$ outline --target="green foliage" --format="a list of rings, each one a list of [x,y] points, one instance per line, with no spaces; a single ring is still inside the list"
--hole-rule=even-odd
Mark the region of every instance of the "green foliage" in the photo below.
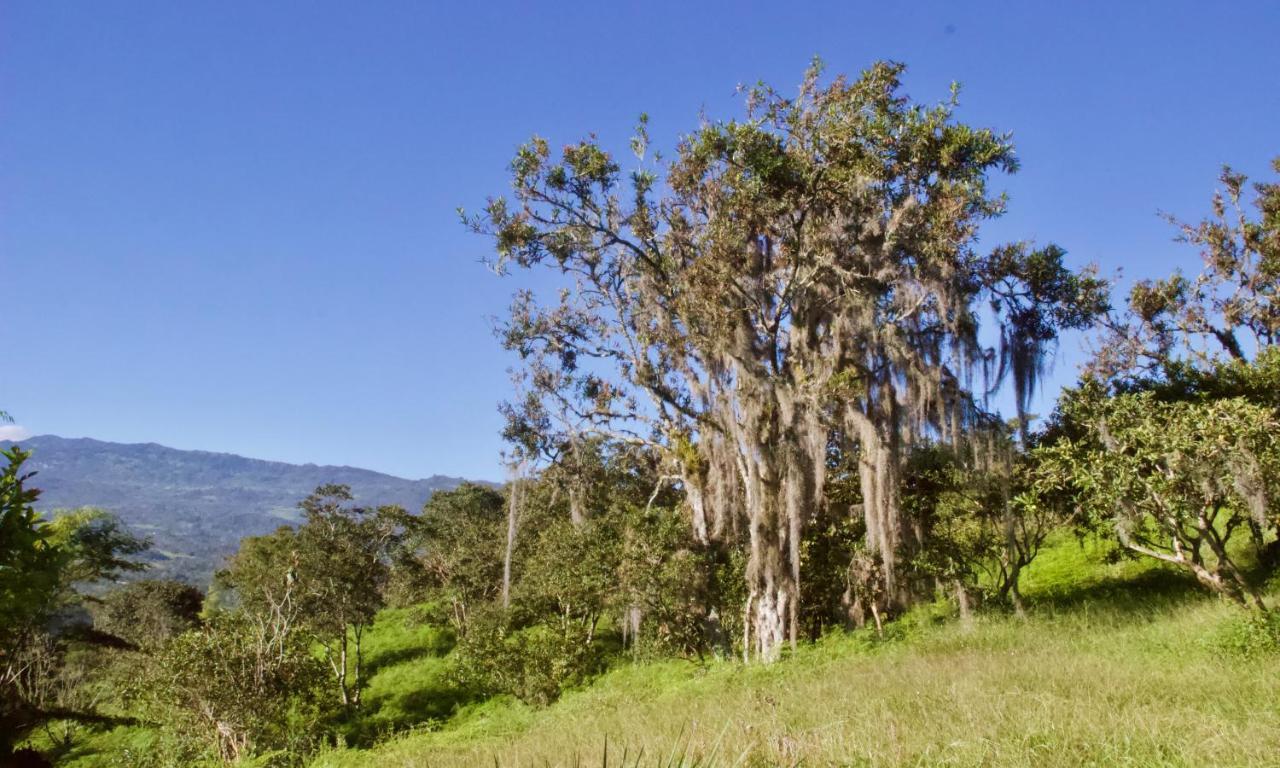
[[[935,444],[913,449],[904,472],[902,502],[908,517],[918,527],[920,540],[919,553],[913,562],[917,576],[947,583],[957,582],[970,583],[976,579],[978,569],[998,552],[999,543],[987,519],[988,515],[998,513],[998,502],[983,495],[980,474],[965,467],[950,449]]]
[[[1262,598],[1228,550],[1228,542],[1237,530],[1263,531],[1276,523],[1270,501],[1280,475],[1280,424],[1272,410],[1238,398],[1203,401],[1162,401],[1150,392],[1109,397],[1095,382],[1065,395],[1060,408],[1063,420],[1072,422],[1079,438],[1064,437],[1035,450],[1035,493],[1050,497],[1068,495],[1080,509],[1082,524],[1111,533],[1127,549],[1188,569],[1204,585],[1240,603],[1263,607]]]
[[[1280,747],[1280,694],[1272,682],[1280,671],[1280,655],[1243,657],[1203,641],[1236,614],[1229,606],[1202,597],[1181,573],[1150,560],[1114,561],[1108,540],[1057,535],[1025,573],[1026,621],[985,614],[966,632],[933,606],[923,606],[887,627],[883,641],[871,631],[830,633],[772,667],[746,666],[733,661],[699,664],[670,660],[616,666],[581,689],[567,691],[550,707],[530,707],[504,696],[464,708],[443,723],[405,733],[372,749],[324,751],[315,768],[361,768],[365,766],[488,766],[601,764],[607,749],[610,764],[652,766],[704,764],[815,765],[964,765],[1072,767],[1082,765],[1267,765]]]
[[[1264,613],[1254,613],[1232,617],[1224,623],[1215,636],[1211,635],[1211,645],[1233,654],[1252,659],[1268,656],[1280,655],[1280,613],[1272,611]]]
[[[145,712],[172,741],[175,760],[215,759],[231,762],[284,749],[296,764],[317,746],[322,735],[328,697],[324,696],[325,671],[300,634],[283,633],[243,613],[218,615],[203,626],[180,635],[160,650],[140,691]]]
[[[14,447],[0,453],[8,461],[0,475],[0,654],[7,656],[12,653],[19,635],[27,630],[47,613],[62,582],[61,572],[66,556],[52,540],[52,532],[33,507],[41,492],[26,483],[32,475],[23,471],[23,464],[30,454]]]
[[[286,526],[267,536],[246,538],[225,571],[218,573],[219,588],[232,589],[241,612],[280,624],[284,633],[302,632],[319,644],[331,669],[342,706],[359,708],[362,686],[362,637],[383,604],[390,573],[390,557],[398,542],[398,528],[407,517],[397,506],[368,510],[348,504],[353,498],[345,485],[323,485],[300,503],[306,522],[295,530]]]
[[[154,648],[197,625],[203,602],[203,594],[192,586],[175,581],[146,579],[132,582],[118,587],[105,595],[93,611],[95,628],[123,639],[141,648]]]
[[[738,602],[727,602],[716,592],[713,580],[714,553],[695,541],[687,519],[680,509],[654,506],[648,508],[630,507],[617,510],[622,529],[616,576],[617,593],[612,602],[618,608],[625,631],[637,633],[627,638],[633,656],[655,656],[673,654],[684,656],[700,655],[709,648],[725,648],[730,642],[718,620],[721,607],[737,608]],[[741,580],[736,572],[729,576],[738,584]]]
[[[91,507],[85,507],[74,510],[56,510],[48,526],[49,542],[63,554],[64,564],[60,573],[64,597],[70,597],[72,589],[77,585],[116,580],[124,574],[144,571],[148,566],[131,558],[149,548],[150,542],[129,532],[118,517],[107,511]]]
[[[533,705],[545,705],[556,699],[567,688],[581,683],[600,668],[600,657],[590,638],[588,628],[577,622],[550,621],[519,628],[513,626],[509,615],[499,610],[492,609],[474,615],[469,633],[460,638],[452,658],[452,677],[461,686],[490,696],[508,694]]]
[[[84,644],[75,639],[81,629],[74,619],[85,600],[78,588],[119,577],[122,573],[139,571],[145,567],[129,558],[146,548],[147,543],[126,532],[117,518],[101,510],[85,509],[60,514],[48,523],[33,510],[40,492],[26,484],[32,475],[21,468],[29,454],[15,447],[2,453],[9,462],[0,475],[0,758],[7,756],[15,739],[42,724],[52,733],[52,720],[63,720],[61,744],[69,743],[77,721],[96,718],[96,698],[87,686],[95,664],[85,656]]]
[[[531,542],[514,595],[522,609],[537,616],[555,617],[564,624],[577,623],[585,629],[589,639],[601,615],[610,603],[617,585],[621,539],[615,516],[600,515],[586,520],[576,525],[565,519],[553,520],[536,532],[537,538]]]
[[[814,641],[832,628],[849,626],[853,619],[850,613],[852,596],[849,574],[855,553],[864,548],[865,526],[860,518],[850,514],[844,506],[828,503],[822,507],[806,530],[801,555],[801,580],[804,585],[800,612],[801,634]]]
[[[404,535],[395,551],[391,590],[395,604],[404,605],[433,602],[447,607],[447,618],[458,631],[465,633],[471,608],[497,598],[501,588],[503,547],[506,527],[506,502],[502,494],[486,486],[464,483],[455,490],[435,492],[424,507],[421,515],[406,520]]]

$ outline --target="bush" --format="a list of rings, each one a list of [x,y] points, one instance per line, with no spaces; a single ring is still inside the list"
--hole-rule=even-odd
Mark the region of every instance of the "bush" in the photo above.
[[[230,762],[263,756],[276,751],[296,764],[319,744],[327,714],[323,692],[328,673],[300,635],[278,632],[244,615],[219,615],[206,625],[178,636],[160,650],[143,691],[144,705],[150,718],[160,725],[176,759],[186,763],[212,757]]]
[[[564,689],[581,683],[600,668],[600,656],[588,638],[586,629],[575,622],[549,622],[518,629],[512,628],[509,614],[493,611],[474,617],[469,632],[460,638],[452,656],[453,664],[450,674],[458,684],[485,695],[510,694],[529,704],[544,706],[555,700]]]
[[[94,608],[94,625],[97,630],[114,635],[136,646],[144,648],[155,647],[196,626],[203,601],[203,594],[196,588],[176,581],[145,579],[123,585],[112,590]]]
[[[1215,639],[1216,646],[1225,651],[1242,657],[1251,658],[1280,653],[1280,613],[1273,611],[1262,613],[1251,613],[1246,616],[1235,616],[1226,622]]]

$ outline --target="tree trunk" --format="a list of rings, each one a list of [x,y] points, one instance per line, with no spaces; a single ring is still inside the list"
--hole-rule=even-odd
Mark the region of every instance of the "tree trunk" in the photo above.
[[[354,640],[355,660],[353,672],[353,682],[352,703],[355,708],[359,709],[361,701],[362,650],[362,636],[363,630],[361,626],[357,624],[353,629]]]
[[[520,481],[520,470],[513,466],[513,476],[509,489],[508,524],[503,566],[502,603],[504,609],[508,609],[510,605],[510,592],[512,573],[512,559],[517,536]]]
[[[792,597],[787,589],[773,584],[769,584],[762,588],[758,587],[753,589],[749,604],[754,607],[750,614],[755,636],[754,656],[767,664],[780,658],[782,646],[787,639],[787,623]]]
[[[792,562],[793,553],[798,553],[798,546],[793,546],[792,537],[798,533],[798,521],[793,520],[779,483],[780,474],[771,459],[762,452],[755,460],[748,462],[746,481],[750,555],[746,575],[749,594],[748,612],[754,644],[750,649],[756,658],[767,663],[780,658],[782,644],[790,641],[795,605],[798,601],[797,563]]]
[[[342,636],[340,642],[340,651],[338,669],[338,682],[341,695],[341,702],[344,708],[350,707],[350,699],[347,684],[347,675],[348,663],[347,659],[348,651],[348,643],[346,635],[346,628],[344,624],[342,631]]]
[[[959,613],[960,624],[966,631],[972,628],[973,621],[971,607],[968,592],[963,582],[959,579],[954,579],[954,587]]]

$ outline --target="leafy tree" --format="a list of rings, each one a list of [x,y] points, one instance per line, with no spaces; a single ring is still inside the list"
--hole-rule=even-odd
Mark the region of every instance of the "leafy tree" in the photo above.
[[[397,525],[405,516],[399,507],[385,507],[372,510],[348,505],[353,498],[347,486],[326,484],[300,503],[306,522],[297,531],[298,576],[304,606],[303,615],[305,626],[321,645],[333,671],[343,706],[358,708],[361,700],[363,661],[363,635],[384,603],[385,588],[389,577],[389,555],[395,543]]]
[[[718,608],[724,608],[723,596],[715,594],[713,578],[713,553],[695,541],[686,520],[677,508],[669,506],[636,506],[618,509],[622,530],[616,570],[615,595],[610,601],[621,611],[625,642],[629,638],[632,655],[674,653],[684,656],[700,655],[710,646],[722,646],[727,644],[718,620]]]
[[[267,536],[246,538],[217,581],[233,589],[242,611],[279,626],[286,635],[300,630],[319,644],[332,671],[341,704],[347,708],[358,708],[361,702],[364,634],[385,602],[385,593],[390,571],[390,557],[396,543],[398,527],[407,517],[397,506],[370,510],[348,504],[354,499],[346,485],[323,485],[300,503],[306,521],[295,530],[286,526]]]
[[[914,569],[919,576],[929,578],[941,590],[954,593],[963,622],[970,620],[970,600],[981,565],[994,559],[999,547],[999,539],[986,518],[989,511],[996,509],[981,491],[980,474],[971,470],[949,449],[934,445],[913,449],[905,474],[903,504],[920,540]]]
[[[578,622],[548,621],[522,626],[512,620],[514,615],[496,605],[475,611],[468,634],[461,637],[451,657],[451,675],[462,687],[487,695],[510,694],[530,704],[545,705],[555,700],[565,688],[580,683],[599,668],[600,658],[596,648],[586,637],[586,628]]]
[[[65,558],[52,541],[49,526],[33,508],[41,492],[27,484],[33,473],[23,472],[23,464],[31,453],[12,446],[0,453],[8,461],[0,475],[0,653],[8,661],[21,635],[43,618],[61,584],[61,568]]]
[[[35,637],[59,584],[60,554],[49,544],[47,527],[33,508],[40,491],[27,485],[30,474],[23,471],[22,465],[30,454],[14,446],[1,452],[8,463],[0,474],[0,760],[10,755],[15,738],[32,726],[36,719],[24,703],[21,688],[33,671],[28,649],[32,647]]]
[[[126,574],[146,571],[147,565],[132,558],[150,548],[150,541],[129,532],[119,518],[108,511],[92,507],[83,507],[75,510],[55,510],[48,529],[49,542],[63,554],[63,566],[60,571],[61,593],[64,599],[74,599],[75,585],[116,581]]]
[[[200,628],[185,632],[160,649],[141,690],[146,713],[173,739],[178,764],[189,764],[199,758],[215,758],[229,763],[278,750],[297,761],[317,746],[325,713],[323,689],[326,673],[321,662],[313,656],[302,633],[284,631],[279,623],[261,620],[246,613],[220,613]]]
[[[394,579],[403,602],[438,601],[449,607],[448,619],[460,634],[466,634],[470,612],[477,606],[497,600],[502,584],[503,545],[507,521],[507,509],[503,494],[487,486],[465,483],[456,489],[434,493],[425,505],[421,515],[407,520],[403,536],[395,555]]]
[[[1270,502],[1280,475],[1280,423],[1273,411],[1237,397],[1200,402],[1162,401],[1152,391],[1109,397],[1096,381],[1063,397],[1064,418],[1079,426],[1079,437],[1065,437],[1036,449],[1033,494],[1068,496],[1078,505],[1083,522],[1114,534],[1124,548],[1190,571],[1200,583],[1238,603],[1265,610],[1263,599],[1236,561],[1227,543],[1235,532],[1251,522],[1265,527],[1276,523]]]
[[[1178,272],[1166,279],[1138,281],[1130,291],[1126,313],[1108,319],[1109,331],[1091,368],[1103,380],[1117,380],[1123,385],[1141,384],[1141,380],[1209,373],[1226,361],[1248,361],[1259,351],[1280,342],[1280,183],[1254,183],[1252,205],[1244,199],[1249,191],[1246,177],[1226,166],[1219,177],[1224,189],[1213,196],[1211,216],[1193,224],[1167,217],[1179,230],[1178,240],[1198,248],[1203,264],[1201,272],[1191,279]],[[1280,158],[1274,159],[1273,168],[1280,173]]]
[[[578,435],[605,435],[658,448],[680,479],[699,541],[723,538],[736,529],[747,532],[747,643],[761,659],[775,659],[785,639],[795,640],[803,527],[823,496],[828,438],[837,429],[859,446],[862,513],[867,544],[880,558],[890,600],[900,604],[909,598],[898,558],[904,542],[898,491],[903,445],[929,433],[955,443],[973,414],[969,372],[983,368],[993,379],[1010,367],[1023,400],[1058,327],[1084,326],[1104,304],[1101,281],[1065,269],[1061,250],[1010,246],[989,257],[974,250],[979,224],[1003,211],[1003,199],[988,193],[987,174],[1017,167],[1008,137],[954,122],[955,100],[931,107],[912,104],[901,92],[901,65],[877,64],[857,78],[820,85],[818,67],[811,69],[794,99],[763,86],[749,90],[746,120],[705,124],[680,143],[673,163],[647,162],[644,122],[633,142],[641,163],[629,173],[594,139],[566,146],[557,159],[541,137],[522,147],[512,165],[515,200],[495,199],[470,226],[494,238],[498,269],[548,267],[574,284],[545,306],[530,291],[516,294],[504,342],[524,358],[526,399],[509,409],[509,437],[522,446],[572,443]],[[978,342],[978,305],[988,301],[1013,340],[991,356]],[[983,361],[1011,361],[992,370]]]
[[[107,593],[94,611],[95,628],[121,638],[138,647],[148,649],[158,647],[178,635],[197,626],[203,602],[203,594],[196,588],[178,581],[147,579],[128,583]]]
[[[1220,178],[1223,188],[1213,196],[1210,216],[1196,223],[1185,223],[1166,216],[1179,230],[1178,240],[1200,249],[1202,269],[1194,278],[1177,272],[1165,279],[1135,283],[1123,314],[1107,317],[1107,332],[1088,371],[1095,380],[1070,399],[1092,403],[1102,396],[1093,390],[1104,385],[1119,393],[1149,392],[1156,400],[1188,403],[1207,410],[1213,401],[1239,398],[1269,410],[1274,418],[1280,414],[1280,351],[1274,347],[1280,336],[1280,307],[1275,300],[1280,289],[1280,183],[1249,183],[1245,176],[1224,166]],[[1259,512],[1244,518],[1257,549],[1264,550],[1268,526],[1280,535],[1280,525]],[[1062,438],[1079,442],[1089,439],[1089,426],[1068,416],[1056,428]],[[1263,552],[1264,560],[1275,560],[1280,544],[1272,544],[1272,553]],[[1258,474],[1250,465],[1232,469]],[[1279,157],[1272,164],[1280,172]]]
[[[122,573],[141,570],[144,566],[128,558],[146,548],[147,543],[126,532],[116,518],[101,510],[85,509],[59,515],[47,522],[34,509],[40,491],[27,485],[33,473],[24,472],[22,466],[30,454],[15,447],[1,452],[9,463],[0,474],[0,758],[8,753],[15,738],[52,718],[98,719],[94,713],[83,708],[92,703],[74,695],[69,682],[77,676],[66,665],[74,622],[53,620],[61,613],[80,606],[85,598],[76,587],[118,578]]]
[[[539,530],[537,538],[533,542],[515,593],[521,606],[539,616],[549,617],[561,624],[567,635],[569,625],[576,624],[581,630],[576,633],[588,645],[593,642],[600,618],[613,601],[617,593],[621,538],[616,521],[609,516],[601,515],[575,525],[568,519],[557,520]]]

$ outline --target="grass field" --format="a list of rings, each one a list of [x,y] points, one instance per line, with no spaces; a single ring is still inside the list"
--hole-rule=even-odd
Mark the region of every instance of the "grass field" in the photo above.
[[[1032,608],[1029,620],[981,613],[970,630],[951,620],[947,605],[924,606],[891,625],[882,640],[872,632],[836,633],[767,668],[728,661],[622,664],[546,709],[531,708],[509,698],[475,702],[446,681],[448,633],[422,625],[409,610],[383,612],[369,639],[371,675],[364,721],[349,741],[369,747],[328,749],[313,762],[315,768],[585,766],[1280,766],[1280,654],[1241,652],[1243,612],[1201,592],[1180,575],[1132,559],[1113,562],[1107,546],[1063,537],[1043,553],[1026,576],[1025,591]],[[96,733],[60,765],[128,765],[121,751],[145,749],[149,735],[141,728]]]
[[[924,608],[898,622],[883,642],[869,632],[833,635],[770,668],[719,662],[703,665],[679,661],[621,666],[542,711],[505,699],[466,707],[434,730],[395,737],[371,750],[330,750],[314,763],[325,768],[421,766],[696,765],[1133,766],[1280,765],[1280,656],[1248,655],[1227,648],[1242,622],[1237,609],[1202,594],[1180,576],[1135,561],[1108,562],[1106,546],[1064,538],[1047,550],[1028,575],[1025,590],[1034,607],[1029,621],[985,615],[969,631],[943,619],[941,606]],[[386,674],[409,686],[413,675],[390,665],[373,678],[373,691]]]

